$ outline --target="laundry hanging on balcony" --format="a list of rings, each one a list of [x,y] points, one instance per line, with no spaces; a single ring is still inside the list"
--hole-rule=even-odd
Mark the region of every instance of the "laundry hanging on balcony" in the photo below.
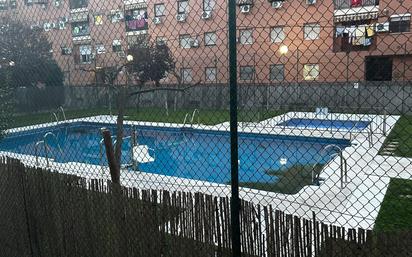
[[[359,25],[346,27],[342,26],[337,26],[335,31],[335,35],[337,38],[342,37],[342,38],[346,38],[348,43],[351,45],[356,46],[370,46],[373,42],[373,36],[375,35],[374,26],[369,24],[364,24],[366,25]]]
[[[351,7],[357,7],[362,5],[362,0],[351,0]]]

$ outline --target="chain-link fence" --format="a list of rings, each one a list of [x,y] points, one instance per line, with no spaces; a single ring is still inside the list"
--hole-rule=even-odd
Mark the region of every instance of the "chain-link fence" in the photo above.
[[[264,0],[0,0],[0,157],[0,256],[322,256],[412,256],[412,44],[411,23],[412,1],[366,0]]]

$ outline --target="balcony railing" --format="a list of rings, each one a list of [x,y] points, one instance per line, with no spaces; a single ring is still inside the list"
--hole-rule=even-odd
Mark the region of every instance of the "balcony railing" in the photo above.
[[[85,8],[88,6],[88,0],[71,0],[69,1],[70,5],[70,9],[74,9]]]
[[[335,10],[346,9],[360,7],[372,6],[376,6],[379,5],[379,0],[334,0],[334,4]]]

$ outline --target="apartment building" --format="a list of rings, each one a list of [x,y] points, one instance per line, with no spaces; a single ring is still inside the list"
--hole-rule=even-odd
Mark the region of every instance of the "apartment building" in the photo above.
[[[335,82],[371,80],[376,81],[410,81],[412,77],[412,49],[411,24],[412,0],[395,1],[385,0],[296,0],[276,1],[238,0],[237,24],[238,28],[238,56],[239,82],[260,84],[279,83],[292,83],[306,81]],[[101,82],[100,74],[87,71],[97,67],[111,67],[121,65],[125,62],[128,48],[135,43],[138,37],[149,37],[159,43],[166,43],[170,48],[177,63],[177,72],[184,83],[198,82],[214,84],[227,83],[228,77],[227,0],[221,0],[68,0],[0,0],[0,13],[14,16],[34,27],[43,29],[53,44],[53,55],[65,73],[65,84],[70,85],[92,85]],[[177,78],[170,76],[164,80],[169,83],[175,83]]]

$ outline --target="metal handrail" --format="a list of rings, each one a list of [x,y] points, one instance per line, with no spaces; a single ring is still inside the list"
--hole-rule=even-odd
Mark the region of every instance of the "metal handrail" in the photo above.
[[[63,117],[64,121],[67,121],[66,115],[64,110],[63,106],[60,106],[58,109],[58,111],[62,112]]]
[[[183,123],[183,126],[181,127],[185,127],[187,120],[188,116],[189,118],[189,113],[186,113]]]
[[[344,185],[344,179],[346,184],[347,182],[347,170],[348,172],[347,164],[347,160],[343,155],[343,149],[337,145],[335,144],[329,144],[322,149],[322,152],[330,148],[335,148],[339,150],[339,152],[331,155],[331,157],[338,155],[340,159],[340,163],[341,179],[340,178],[341,184],[341,189],[343,189]],[[312,167],[312,183],[314,184],[317,179],[319,179],[319,177],[320,173],[319,173],[315,175],[315,168],[319,163],[319,161],[317,161]]]
[[[198,116],[198,125],[200,125],[199,110],[197,109],[195,109],[192,114],[191,121],[190,120],[192,126],[193,124],[194,118],[197,112]]]
[[[59,120],[57,114],[54,112],[52,112],[51,115],[51,122],[53,122],[53,117],[58,125],[59,124]]]
[[[58,139],[56,135],[52,132],[47,132],[43,137],[44,142],[47,143],[46,140],[48,136],[53,136],[55,140],[57,145],[60,152],[61,153],[63,153],[62,149],[58,141]]]
[[[39,166],[39,162],[38,160],[39,156],[38,149],[39,145],[43,144],[44,146],[46,162],[46,167],[49,167],[48,149],[47,143],[44,140],[36,142],[35,147],[35,152],[36,166]]]

